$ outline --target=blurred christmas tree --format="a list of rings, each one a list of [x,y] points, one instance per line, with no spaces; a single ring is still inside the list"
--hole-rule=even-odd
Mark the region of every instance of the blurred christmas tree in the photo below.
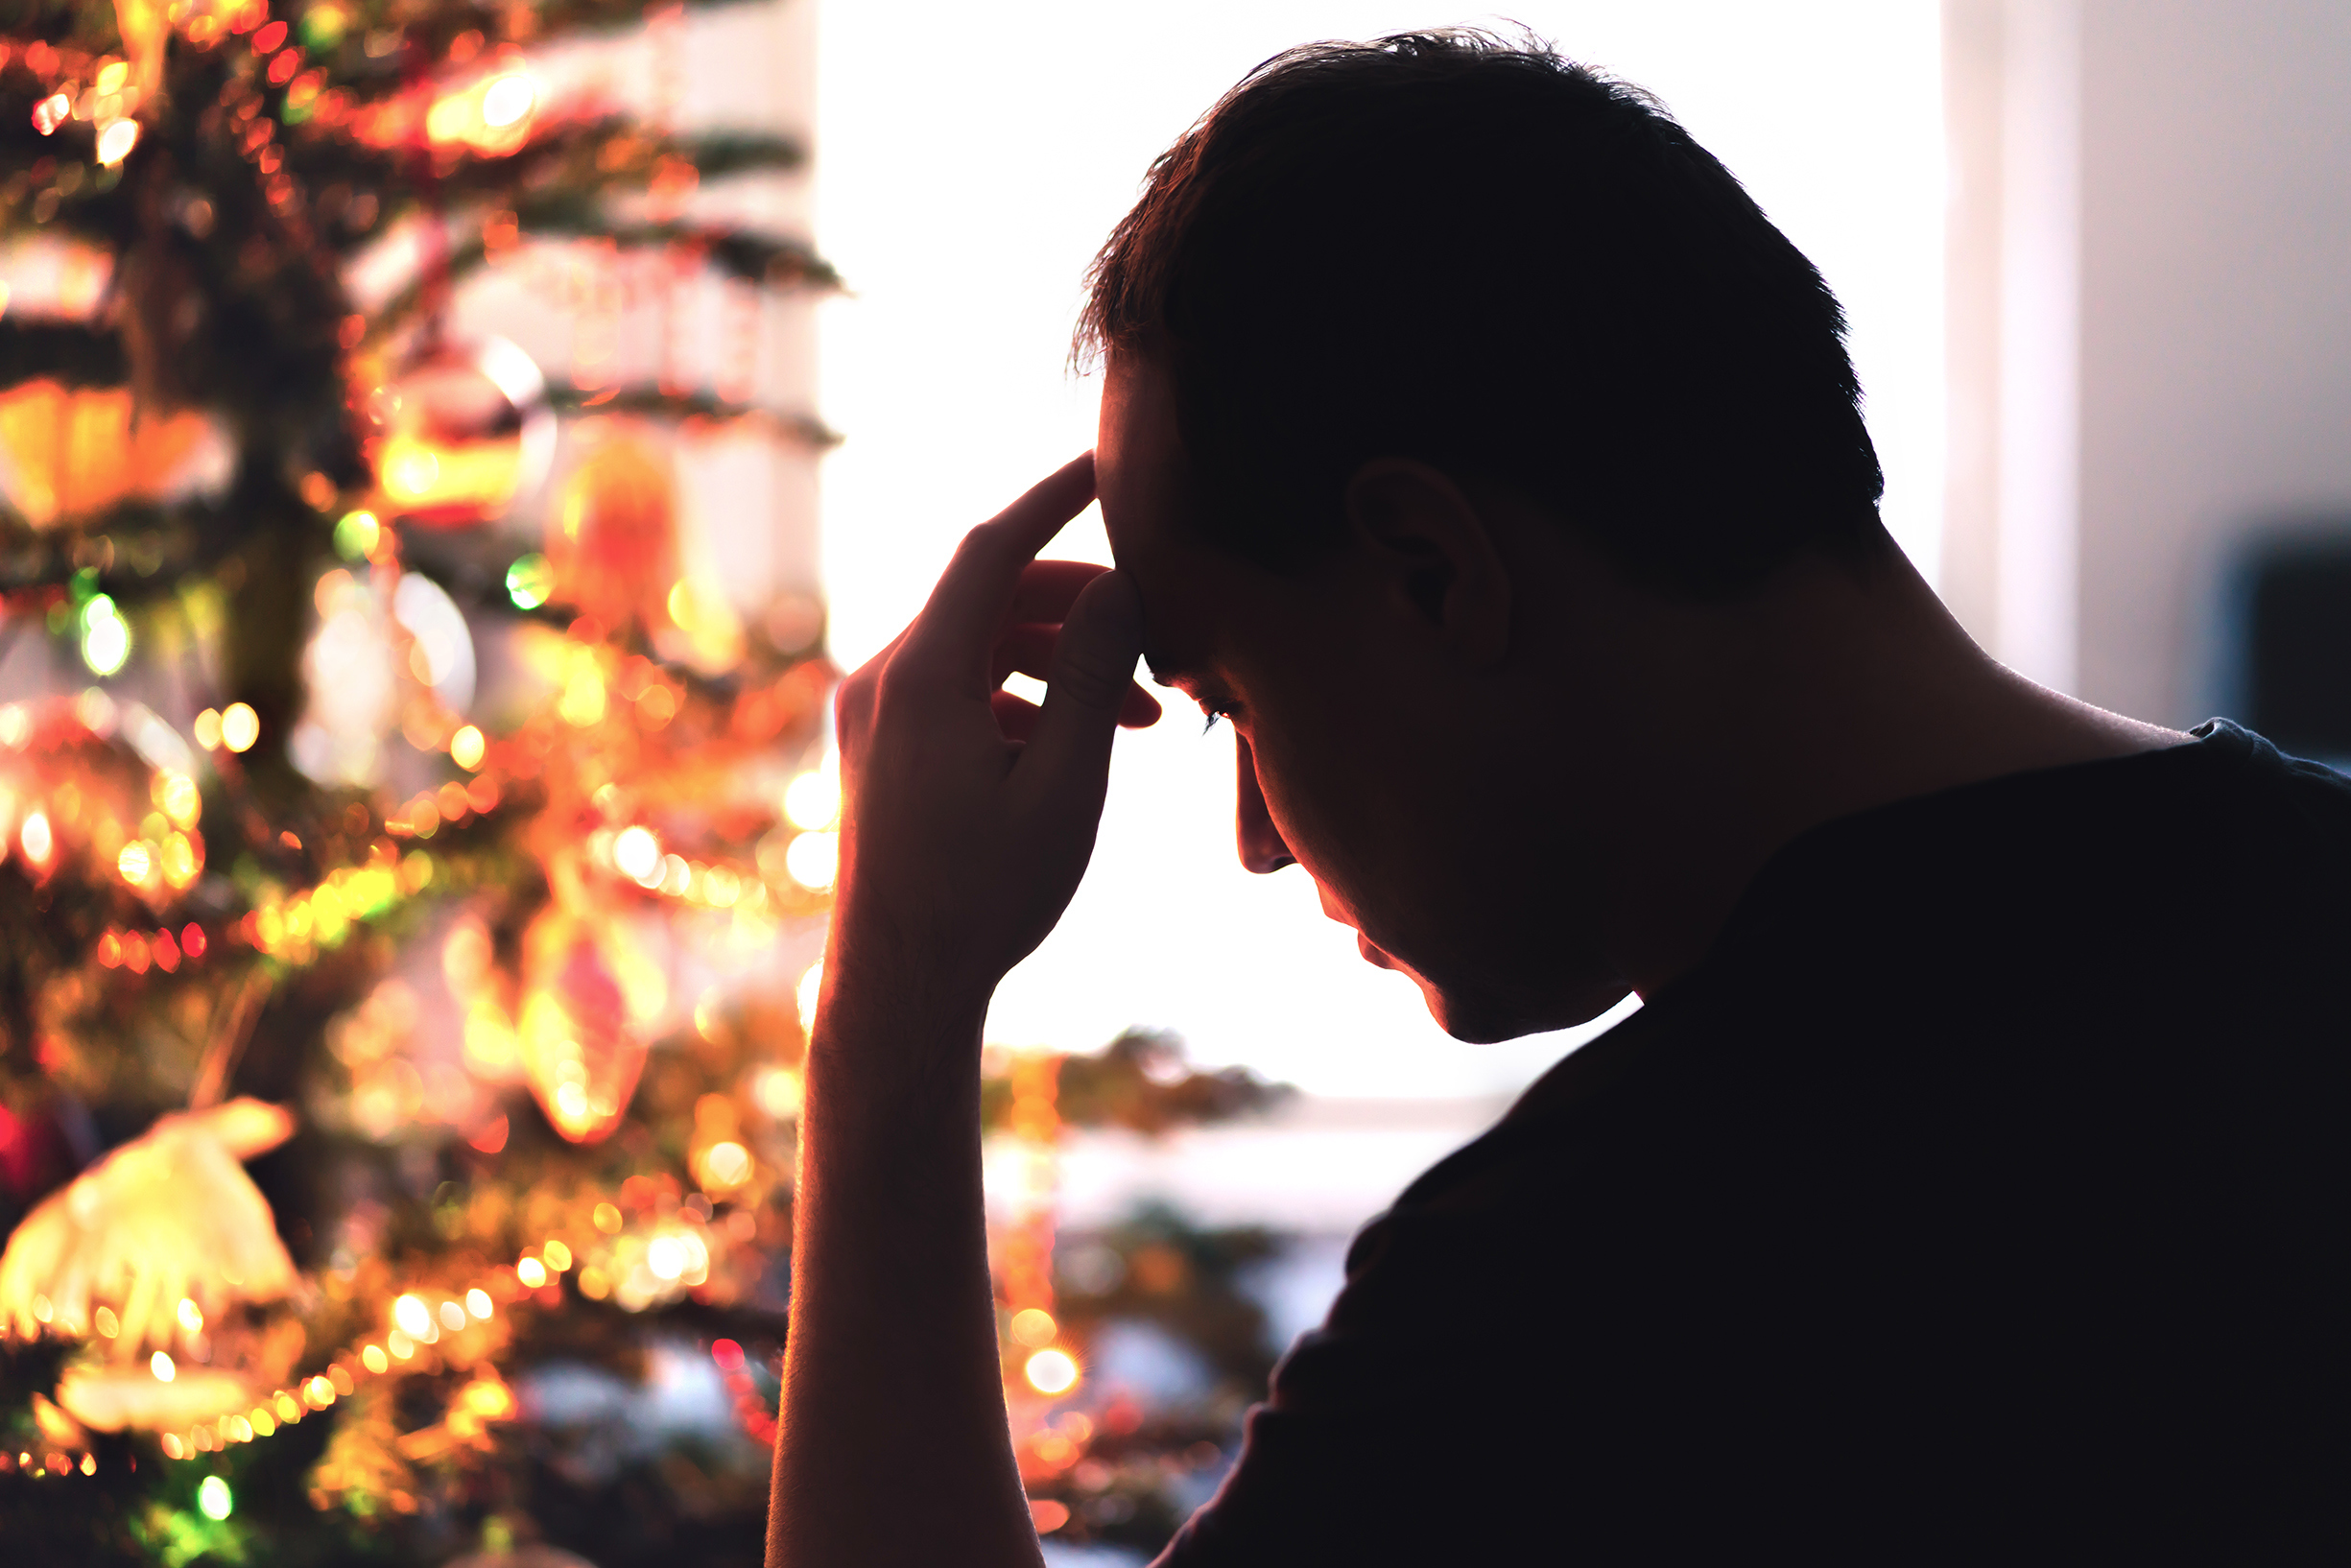
[[[809,412],[758,399],[762,301],[834,285],[805,242],[708,214],[703,180],[799,166],[791,138],[677,131],[678,13],[610,0],[13,0],[0,28],[0,1530],[9,1562],[550,1562],[759,1559],[789,1256],[797,1057],[834,861],[820,608],[803,593],[747,603],[688,571],[673,457],[679,440],[726,432],[810,450],[830,439]],[[1233,1271],[1262,1240],[1200,1237],[1163,1218],[1089,1245],[1090,1271],[1057,1300],[1050,1172],[1063,1119],[1152,1130],[1251,1108],[1266,1091],[1245,1076],[1186,1074],[1168,1041],[1134,1035],[1097,1057],[1008,1059],[990,1095],[995,1121],[1035,1152],[1039,1184],[999,1235],[1008,1378],[1041,1526],[1132,1540],[1172,1525],[1165,1480],[1218,1450],[1264,1356]],[[1144,1299],[1227,1374],[1213,1410],[1161,1418],[1083,1388],[1087,1334]],[[500,272],[571,315],[571,361],[554,385],[513,343],[459,330],[453,300]],[[546,66],[576,41],[620,31],[653,47],[659,80],[650,116]],[[716,280],[725,362],[700,371],[673,349],[674,321]],[[620,340],[650,311],[659,342],[631,359]]]

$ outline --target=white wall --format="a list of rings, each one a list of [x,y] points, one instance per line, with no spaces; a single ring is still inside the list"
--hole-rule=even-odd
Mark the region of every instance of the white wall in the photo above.
[[[2205,718],[2197,629],[2214,572],[2229,545],[2256,526],[2311,512],[2351,513],[2351,4],[2324,0],[2087,0],[2082,30],[2081,572],[2080,695],[2118,710],[2182,725]]]
[[[2203,635],[2220,569],[2246,534],[2270,524],[2351,511],[2351,5],[2322,0],[1945,0],[1946,61],[1955,179],[1950,240],[1952,392],[1943,590],[1980,640],[2026,672],[2119,712],[2183,725],[2209,716],[2211,649]]]
[[[824,558],[837,653],[854,663],[911,617],[960,534],[1093,440],[1096,388],[1063,372],[1081,273],[1155,155],[1251,65],[1295,43],[1478,18],[1394,0],[1222,0],[835,3],[821,12],[818,233],[855,292],[822,313],[822,410],[849,439],[824,467]],[[1933,566],[1941,507],[1940,156],[1934,0],[1538,0],[1512,12],[1579,58],[1651,87],[1743,179],[1841,295],[1889,482],[1888,517],[1913,554]],[[1520,1083],[1566,1048],[1559,1038],[1464,1048],[1434,1029],[1407,982],[1361,964],[1348,933],[1321,918],[1302,872],[1249,878],[1231,857],[1231,743],[1222,728],[1204,738],[1177,697],[1169,723],[1122,740],[1095,866],[1062,927],[1003,987],[989,1028],[998,1040],[1087,1050],[1130,1022],[1176,1027],[1205,1060],[1243,1060],[1329,1093],[1470,1094]],[[1051,553],[1106,558],[1098,524],[1088,517]]]

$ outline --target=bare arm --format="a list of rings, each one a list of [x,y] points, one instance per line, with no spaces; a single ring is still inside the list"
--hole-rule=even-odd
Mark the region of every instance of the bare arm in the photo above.
[[[1066,466],[967,538],[920,616],[893,644],[844,682],[838,703],[845,799],[839,893],[807,1068],[791,1314],[768,1553],[770,1567],[1033,1568],[1040,1560],[1008,1432],[986,1261],[980,1161],[979,1035],[992,988],[1056,924],[1090,857],[1116,723],[1149,723],[1157,707],[1128,681],[1141,643],[1132,587],[1115,574],[1031,558],[1094,493],[1090,457]],[[1009,667],[1049,677],[1042,710],[992,690]]]

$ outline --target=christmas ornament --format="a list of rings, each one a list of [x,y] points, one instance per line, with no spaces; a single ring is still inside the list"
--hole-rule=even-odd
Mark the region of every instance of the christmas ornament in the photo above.
[[[215,1317],[233,1303],[276,1300],[293,1292],[297,1280],[268,1204],[238,1163],[282,1143],[294,1127],[285,1109],[245,1098],[202,1110],[167,1115],[36,1206],[12,1234],[0,1260],[0,1327],[32,1338],[48,1326],[76,1337],[89,1333],[102,1306],[114,1317],[113,1355],[126,1359],[144,1349],[168,1347],[190,1320]]]
[[[602,936],[587,923],[558,910],[541,915],[526,936],[525,999],[518,1033],[527,1079],[551,1124],[568,1141],[598,1142],[614,1128],[627,1106],[646,1060],[646,1026],[661,1009],[664,986],[657,969],[614,936]]]
[[[469,346],[435,344],[405,367],[377,396],[375,409],[384,430],[374,461],[388,512],[432,528],[464,527],[495,518],[543,479],[554,446],[556,426],[543,377],[528,354],[507,340],[491,337]]]
[[[553,597],[611,629],[635,624],[653,632],[672,625],[667,603],[679,577],[675,486],[667,456],[645,437],[627,427],[608,427],[566,483],[561,502],[549,520],[546,553],[556,580]]]
[[[12,505],[37,530],[103,511],[128,500],[159,500],[172,494],[192,472],[214,433],[207,417],[192,411],[134,418],[134,397],[131,388],[66,388],[54,381],[37,379],[0,392],[0,456],[7,460],[0,485]]]

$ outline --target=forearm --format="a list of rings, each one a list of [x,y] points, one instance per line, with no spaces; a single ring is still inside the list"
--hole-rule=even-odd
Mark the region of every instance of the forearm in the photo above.
[[[944,1021],[917,1017],[885,987],[868,987],[874,1006],[837,982],[828,993],[808,1056],[790,1319],[768,1556],[771,1568],[842,1568],[879,1565],[1033,1568],[1041,1560],[1009,1440],[987,1267],[980,1153],[979,1035],[984,1006],[944,1010]],[[922,1064],[897,1073],[876,1074],[882,1062]]]

